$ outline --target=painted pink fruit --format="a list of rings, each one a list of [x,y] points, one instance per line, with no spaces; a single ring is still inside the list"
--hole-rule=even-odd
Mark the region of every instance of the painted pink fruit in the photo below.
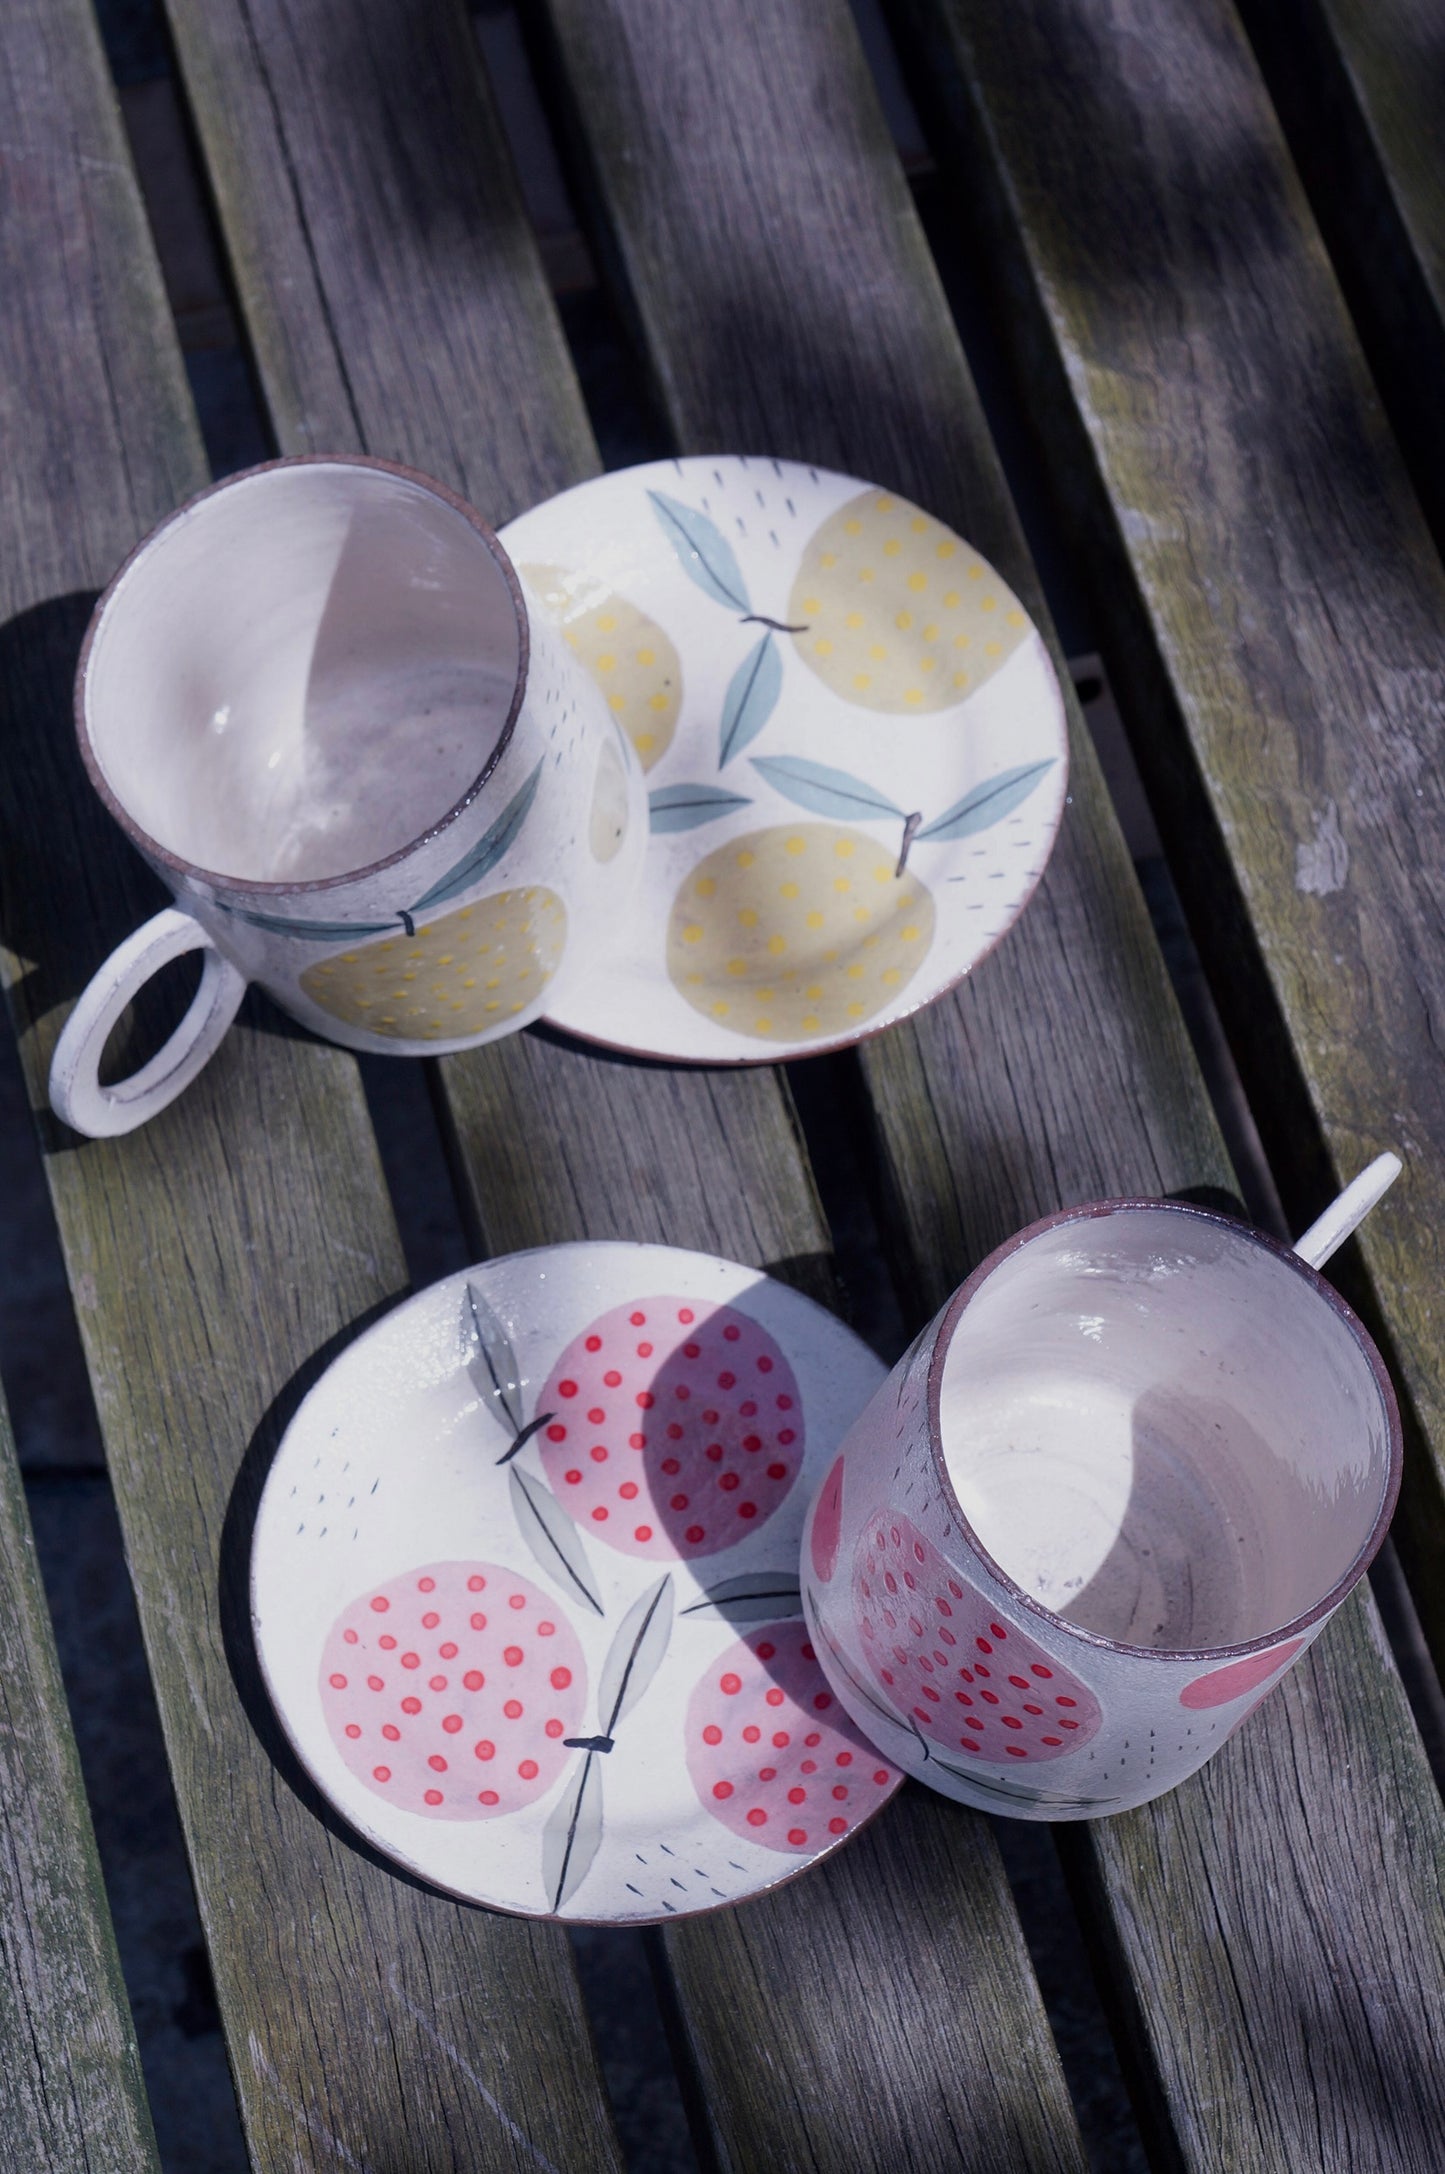
[[[577,1635],[556,1603],[518,1573],[481,1561],[424,1564],[358,1596],[338,1616],[325,1640],[319,1688],[330,1733],[348,1768],[378,1796],[424,1817],[475,1821],[506,1814],[543,1797],[575,1755],[563,1740],[579,1733],[586,1692],[586,1667]]]
[[[789,1363],[768,1331],[740,1310],[672,1297],[633,1300],[600,1316],[567,1346],[541,1391],[536,1410],[550,1417],[538,1434],[545,1473],[555,1496],[583,1529],[625,1553],[654,1558],[700,1558],[734,1544],[761,1528],[795,1483],[803,1459],[804,1425],[799,1388]]]
[[[899,1712],[942,1748],[1002,1764],[1006,1760],[1036,1762],[1061,1757],[1085,1744],[1099,1729],[1102,1711],[1090,1690],[1017,1627],[1003,1624],[979,1590],[958,1577],[934,1547],[904,1517],[888,1512],[869,1520],[854,1556],[854,1599],[864,1651],[877,1680]]]
[[[857,1730],[829,1688],[802,1622],[791,1620],[766,1625],[750,1631],[710,1666],[691,1694],[686,1721],[686,1751],[690,1776],[702,1805],[737,1836],[785,1853],[814,1853],[844,1837],[889,1796],[903,1777]]]
[[[824,1583],[830,1581],[835,1570],[841,1534],[844,1461],[841,1454],[835,1461],[822,1486],[813,1513],[810,1540],[812,1565],[817,1578]]]
[[[1193,1680],[1180,1694],[1180,1703],[1188,1709],[1199,1710],[1227,1703],[1260,1685],[1298,1651],[1303,1641],[1295,1639],[1269,1650],[1214,1669]]]

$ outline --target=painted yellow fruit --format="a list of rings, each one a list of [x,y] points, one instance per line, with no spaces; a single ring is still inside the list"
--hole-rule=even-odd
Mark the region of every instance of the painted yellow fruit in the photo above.
[[[675,988],[697,1011],[750,1038],[787,1043],[848,1034],[895,1002],[920,967],[934,937],[935,915],[932,895],[911,869],[899,877],[894,853],[860,831],[827,823],[804,823],[757,830],[719,848],[691,870],[674,899],[668,931],[667,968]]]
[[[636,751],[645,771],[658,761],[674,738],[682,695],[682,669],[676,648],[664,629],[634,605],[616,594],[596,597],[595,585],[554,566],[530,565],[519,569],[549,614],[561,627],[570,647],[601,687],[611,710]]]
[[[893,713],[929,713],[957,704],[987,682],[1025,638],[1030,624],[1017,599],[983,560],[946,527],[905,499],[870,490],[850,500],[825,521],[810,539],[788,603],[797,652],[833,692],[858,707]]]
[[[555,974],[566,938],[566,911],[560,898],[548,888],[537,886],[500,892],[437,918],[418,923],[412,937],[401,931],[318,961],[301,976],[301,989],[325,1011],[344,1023],[384,1037],[425,1041],[459,1039],[505,1023],[530,1005]]]

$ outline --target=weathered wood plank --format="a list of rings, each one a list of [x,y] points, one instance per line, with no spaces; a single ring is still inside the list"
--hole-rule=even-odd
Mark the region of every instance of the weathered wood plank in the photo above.
[[[0,1403],[0,1775],[0,2135],[8,2164],[62,2174],[134,2174],[159,2167],[138,2054],[7,1412]]]
[[[970,221],[1014,298],[1010,321],[1080,554],[1093,577],[1113,675],[1175,859],[1176,872],[1288,1206],[1301,1221],[1383,1144],[1398,1145],[1408,1171],[1358,1239],[1367,1309],[1381,1317],[1415,1427],[1397,1536],[1437,1656],[1445,1652],[1445,1393],[1436,1316],[1445,1223],[1445,1082],[1435,1024],[1445,992],[1440,885],[1445,789],[1435,751],[1445,679],[1445,580],[1247,45],[1226,1],[1095,10],[1075,0],[1034,0],[999,19],[967,4],[918,3],[932,83],[949,93]]]
[[[1432,0],[1243,0],[1240,10],[1379,385],[1438,543],[1445,544],[1445,423],[1438,391],[1445,378],[1445,161],[1440,151],[1442,74],[1445,69],[1445,23]]]
[[[0,229],[0,428],[0,894],[9,992],[79,1314],[251,2150],[265,2167],[398,2166],[444,2174],[487,2168],[615,2168],[616,2152],[562,1935],[461,1908],[393,1876],[328,1823],[278,1737],[247,1640],[246,1552],[256,1493],[281,1426],[325,1358],[404,1285],[404,1267],[353,1062],[255,1006],[196,1089],[142,1133],[117,1143],[78,1143],[45,1117],[46,1063],[69,1000],[115,937],[155,904],[155,888],[84,785],[69,720],[69,682],[92,593],[141,530],[204,478],[200,444],[92,19],[82,0],[27,1],[9,12],[0,71],[0,132],[9,202]]]
[[[202,145],[272,119],[271,151],[233,192],[223,165],[217,201],[237,261],[271,279],[267,300],[249,317],[260,376],[284,445],[293,443],[292,357],[310,358],[305,428],[318,440],[393,451],[405,410],[407,456],[464,487],[496,519],[576,479],[596,465],[574,383],[554,371],[550,344],[533,361],[527,345],[542,286],[537,261],[521,249],[521,209],[496,151],[496,123],[465,68],[431,89],[421,120],[391,106],[394,136],[413,128],[476,159],[471,177],[455,182],[491,234],[449,261],[413,246],[381,134],[367,141],[374,170],[350,197],[337,186],[333,140],[359,124],[333,91],[357,18],[334,0],[249,17],[172,0],[172,22]],[[809,1907],[807,1886],[668,1936],[692,1958],[683,2025],[709,2086],[717,2146],[729,2165],[865,2167],[907,2150],[918,2167],[957,2165],[956,2138],[940,2106],[966,2107],[970,2148],[980,2166],[1077,2167],[1078,2136],[998,1858],[982,1821],[941,1821],[930,1805],[883,1823]],[[534,1034],[441,1065],[442,1088],[465,1191],[479,1235],[494,1250],[585,1235],[666,1238],[759,1262],[826,1296],[826,1235],[781,1082],[770,1072],[676,1073],[610,1060]],[[950,1895],[927,1948],[916,1890],[911,1919],[895,1918],[860,1868],[882,1861],[893,1889],[907,1891],[912,1836],[924,1837]],[[440,419],[425,407],[435,356],[419,355],[411,327],[436,311],[466,320],[477,358],[455,372]],[[904,2079],[894,2078],[897,2039],[859,2010],[856,1981],[886,1986],[901,2013],[936,2007],[940,1971],[952,1989],[946,2020],[913,2038]],[[393,54],[409,11],[377,7],[368,14],[366,39]],[[311,357],[315,327],[333,328],[334,357]],[[354,406],[339,399],[341,379],[370,389]],[[823,1892],[848,1898],[846,1921],[821,1906]],[[827,2080],[851,2092],[845,2121]],[[438,341],[444,359],[460,352],[450,331]],[[303,152],[292,136],[323,131]],[[840,1972],[845,1937],[854,1959]]]
[[[1037,609],[1038,591],[841,6],[710,0],[681,18],[661,0],[546,0],[611,246],[680,447],[738,444],[850,467],[920,496],[971,535]],[[1308,1667],[1203,1776],[1147,1811],[1082,1830],[1077,1843],[1113,1942],[1155,2097],[1155,2142],[1193,2164],[1256,2167],[1322,2163],[1424,2166],[1439,2134],[1438,2035],[1444,1925],[1437,1882],[1445,1825],[1392,1665],[1365,1597],[1315,1650]],[[1093,762],[1081,746],[1071,816],[1041,892],[1021,924],[956,997],[861,1052],[921,1314],[989,1245],[1038,1210],[1092,1194],[1228,1181],[1221,1153]],[[1380,1775],[1402,1792],[1387,1832],[1380,1818]],[[1016,95],[1021,127],[1033,127],[1030,83]],[[1391,2102],[1384,2123],[1370,2109],[1382,2088]],[[1040,49],[1033,84],[1056,64]]]
[[[496,526],[532,502],[536,475],[576,481],[598,468],[597,452],[484,81],[469,19],[462,5],[349,7],[341,0],[277,0],[216,8],[179,0],[168,11],[188,97],[205,130],[204,153],[248,333],[263,367],[266,404],[279,445],[290,452],[357,448],[445,475]],[[501,316],[486,299],[500,288],[513,298]]]

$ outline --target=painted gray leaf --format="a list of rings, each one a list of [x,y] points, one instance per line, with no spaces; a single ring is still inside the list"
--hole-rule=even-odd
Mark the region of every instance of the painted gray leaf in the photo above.
[[[447,874],[417,901],[410,910],[413,916],[451,899],[483,878],[503,857],[515,840],[527,818],[538,790],[543,763],[540,759],[530,775],[483,836]]]
[[[782,661],[771,629],[751,649],[732,675],[725,697],[721,721],[719,763],[721,769],[757,737],[777,705],[782,685]]]
[[[604,1613],[582,1542],[575,1525],[542,1482],[514,1466],[508,1474],[512,1505],[520,1534],[543,1569],[569,1596],[581,1597],[599,1616]]]
[[[321,923],[264,914],[218,902],[224,911],[253,926],[275,933],[323,943],[343,943],[399,929],[402,925],[399,915],[384,923],[343,922]]]
[[[542,1838],[542,1875],[551,1910],[560,1910],[578,1888],[595,1859],[603,1834],[603,1817],[601,1767],[598,1755],[589,1751],[544,1826]]]
[[[837,820],[876,819],[881,816],[902,817],[903,811],[878,789],[846,772],[799,757],[752,758],[752,766],[774,789],[801,806]]]
[[[667,1573],[641,1595],[628,1611],[615,1634],[600,1676],[598,1696],[599,1724],[604,1734],[611,1736],[645,1691],[665,1655],[672,1627],[673,1597],[671,1574]]]
[[[735,1623],[748,1623],[792,1616],[801,1613],[801,1594],[796,1573],[763,1571],[754,1571],[735,1575],[708,1589],[703,1598],[681,1612],[685,1617],[718,1616]]]
[[[684,570],[697,586],[714,600],[743,614],[751,610],[746,585],[732,548],[710,517],[660,492],[648,490],[648,499]]]
[[[809,1622],[828,1649],[830,1660],[860,1700],[881,1718],[898,1727],[913,1726],[904,1720],[858,1677],[837,1641],[826,1630],[815,1593],[808,1594]]]
[[[953,1764],[930,1753],[927,1764],[936,1766],[953,1778],[986,1795],[1005,1803],[1046,1806],[1057,1812],[1067,1812],[1083,1817],[1090,1817],[1113,1808],[1123,1801],[1122,1797],[1084,1798],[1024,1787],[1014,1787]]]
[[[955,840],[991,826],[1010,813],[1027,798],[1043,775],[1054,766],[1055,758],[1048,758],[998,773],[974,789],[937,819],[918,831],[917,840]]]
[[[679,784],[655,789],[649,796],[650,827],[653,833],[685,831],[718,819],[734,810],[752,804],[746,797],[707,784]]]
[[[464,1346],[468,1351],[468,1372],[474,1386],[500,1422],[515,1435],[523,1428],[525,1413],[519,1364],[506,1329],[479,1289],[468,1281],[463,1321]]]

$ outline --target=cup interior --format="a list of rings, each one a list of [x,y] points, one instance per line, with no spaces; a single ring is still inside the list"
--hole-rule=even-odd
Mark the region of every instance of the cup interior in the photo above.
[[[338,460],[275,464],[234,480],[179,511],[134,555],[106,597],[83,669],[80,723],[93,769],[139,841],[202,871],[245,882],[302,883],[355,874],[389,858],[442,821],[479,781],[507,726],[523,663],[525,621],[503,554],[459,504],[405,471]]]
[[[1361,1328],[1310,1276],[1239,1224],[1170,1205],[1128,1204],[1047,1225],[1003,1257],[964,1301],[945,1352],[937,1402],[941,1457],[957,1498],[985,1553],[1021,1591],[1072,1626],[1130,1647],[1194,1653],[1258,1641],[1311,1613],[1366,1559],[1397,1478],[1398,1440],[1391,1399]]]

